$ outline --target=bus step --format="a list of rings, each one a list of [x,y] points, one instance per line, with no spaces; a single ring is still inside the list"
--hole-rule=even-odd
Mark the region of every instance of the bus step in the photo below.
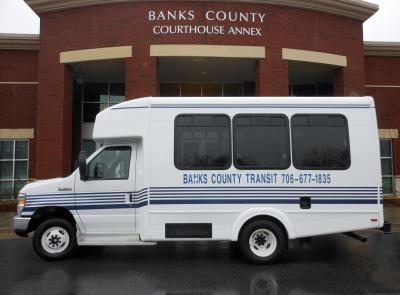
[[[143,246],[156,245],[156,242],[147,242],[141,241],[138,234],[83,234],[79,234],[77,238],[78,242],[78,245],[83,246],[114,246],[112,245],[119,246]]]

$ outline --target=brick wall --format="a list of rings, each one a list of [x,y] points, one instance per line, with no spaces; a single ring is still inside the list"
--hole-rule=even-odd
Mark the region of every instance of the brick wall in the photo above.
[[[365,60],[367,95],[374,96],[378,120],[378,125],[380,129],[396,129],[400,130],[400,57],[374,56],[367,56]],[[398,139],[393,140],[394,174],[397,175],[396,180],[397,195],[400,196],[400,140]],[[397,87],[381,87],[383,86],[399,86]],[[372,86],[380,86],[378,87],[370,87]]]
[[[41,29],[39,63],[39,86],[37,127],[38,135],[38,142],[36,167],[38,178],[44,178],[64,175],[70,172],[73,158],[71,154],[72,138],[71,132],[78,132],[71,129],[72,107],[72,98],[68,90],[72,85],[72,74],[69,68],[59,63],[59,53],[63,51],[126,45],[132,45],[134,53],[132,58],[125,59],[126,94],[129,99],[158,94],[157,59],[149,57],[149,48],[151,44],[207,44],[230,45],[249,45],[266,46],[268,59],[259,61],[257,68],[257,94],[262,95],[288,95],[287,61],[281,60],[281,48],[290,48],[319,51],[348,56],[348,67],[342,71],[341,83],[337,83],[342,95],[364,94],[364,62],[362,53],[363,43],[362,22],[348,18],[299,9],[269,5],[241,4],[214,2],[136,2],[94,6],[41,14]],[[260,25],[262,29],[262,37],[232,35],[154,35],[151,27],[157,23],[147,21],[148,10],[194,10],[196,22],[180,21],[179,24],[204,25],[221,25],[220,22],[203,21],[206,10],[240,11],[266,13],[265,22]],[[177,21],[157,21],[161,25],[175,25]],[[234,23],[224,22],[222,24],[228,27]],[[242,25],[235,22],[236,27]],[[253,25],[248,22],[247,27]]]
[[[31,128],[36,129],[36,107],[38,84],[0,83],[0,129]],[[38,82],[38,55],[37,51],[12,50],[0,50],[0,82]],[[35,148],[36,140],[32,139],[29,143],[29,152],[30,156],[29,163],[29,178],[35,177],[35,160],[36,150]]]

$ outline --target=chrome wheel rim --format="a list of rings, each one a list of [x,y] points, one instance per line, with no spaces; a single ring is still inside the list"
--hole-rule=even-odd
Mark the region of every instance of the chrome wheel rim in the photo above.
[[[253,254],[254,254],[259,257],[267,257],[273,254],[275,251],[277,247],[277,240],[275,234],[271,231],[267,229],[257,229],[250,235],[249,242],[249,246]]]
[[[68,233],[64,228],[60,227],[52,227],[48,229],[47,229],[42,236],[41,241],[42,246],[45,251],[52,254],[55,254],[63,252],[68,246],[70,241],[70,238]]]

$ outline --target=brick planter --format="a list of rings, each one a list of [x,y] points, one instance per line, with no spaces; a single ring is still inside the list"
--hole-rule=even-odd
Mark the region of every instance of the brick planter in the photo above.
[[[391,198],[389,199],[384,199],[383,203],[385,207],[400,207],[400,199]]]
[[[7,200],[3,201],[0,201],[0,212],[16,212],[17,201],[15,200]]]

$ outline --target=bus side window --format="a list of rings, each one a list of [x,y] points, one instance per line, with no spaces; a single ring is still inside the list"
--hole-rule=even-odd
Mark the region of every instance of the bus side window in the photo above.
[[[347,120],[343,115],[331,114],[298,114],[291,117],[291,123],[293,164],[297,169],[308,170],[345,170],[349,168],[351,163],[350,156],[350,150],[348,128]]]
[[[290,165],[290,143],[288,118],[280,114],[239,114],[233,120],[233,138],[234,164],[237,169],[287,169]]]
[[[230,121],[229,116],[220,114],[202,114],[200,115],[188,114],[178,115],[175,120],[174,161],[176,168],[183,170],[192,170],[211,169],[218,170],[227,169],[231,166]]]

